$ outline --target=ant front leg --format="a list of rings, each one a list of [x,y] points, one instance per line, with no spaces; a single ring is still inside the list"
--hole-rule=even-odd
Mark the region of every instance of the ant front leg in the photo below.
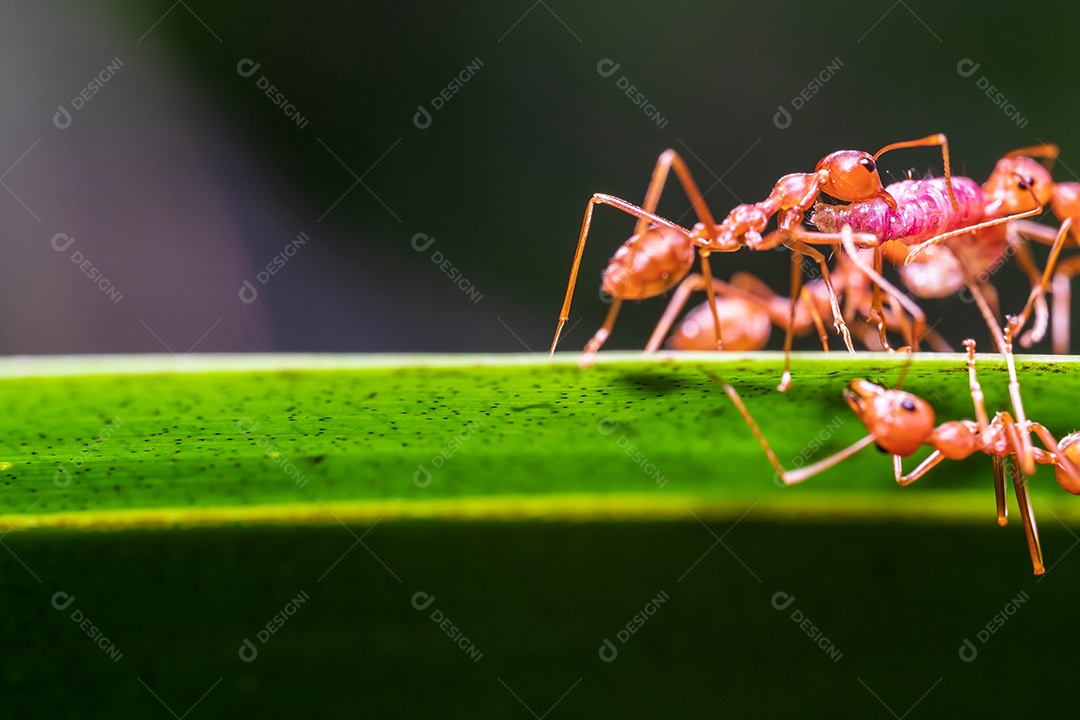
[[[872,432],[846,448],[814,464],[792,471],[783,468],[771,447],[735,389],[721,378],[706,370],[707,375],[713,382],[722,387],[752,431],[784,485],[793,485],[836,465],[876,441],[877,437]]]
[[[798,297],[799,297],[802,279],[802,261],[803,255],[799,252],[793,250],[790,258],[791,262],[791,282],[789,312],[788,321],[785,328],[784,353],[784,363],[781,381],[777,387],[778,392],[785,392],[790,389],[791,383],[790,358],[794,333]]]
[[[1019,445],[1015,449],[1020,469],[1026,477],[1035,473],[1035,459],[1030,434],[1029,424],[1027,420],[1022,401],[1012,348],[1012,341],[1017,321],[1015,317],[1009,316],[1007,320],[1007,324],[1004,330],[1005,357],[1009,376],[1009,392],[1016,420],[1016,425],[1019,432]],[[1012,420],[1006,412],[1005,417],[1007,427]]]

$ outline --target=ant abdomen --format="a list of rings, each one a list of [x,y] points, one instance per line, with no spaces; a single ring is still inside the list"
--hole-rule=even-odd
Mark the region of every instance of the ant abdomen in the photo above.
[[[767,312],[752,303],[736,298],[717,299],[715,305],[720,323],[725,351],[743,352],[760,350],[766,346],[771,332],[772,323]],[[667,342],[669,349],[688,351],[713,351],[716,347],[716,336],[713,317],[706,302],[689,311]]]
[[[1058,449],[1074,468],[1080,467],[1080,432],[1074,432],[1061,439],[1058,443]],[[1063,490],[1075,495],[1080,495],[1080,478],[1070,473],[1059,461],[1055,465],[1056,479]]]
[[[615,298],[633,300],[649,298],[665,292],[675,286],[689,271],[695,261],[695,250],[688,235],[676,229],[662,226],[652,226],[642,233],[627,240],[614,254],[603,274],[602,285],[604,292]]]

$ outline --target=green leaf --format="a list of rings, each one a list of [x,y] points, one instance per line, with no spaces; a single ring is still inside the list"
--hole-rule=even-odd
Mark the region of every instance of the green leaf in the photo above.
[[[909,489],[892,482],[890,459],[871,449],[795,488],[778,487],[763,452],[725,394],[704,373],[708,368],[736,386],[785,466],[794,467],[822,458],[865,434],[840,394],[852,376],[894,383],[903,361],[897,356],[833,354],[795,356],[795,386],[784,395],[774,390],[781,368],[776,354],[690,355],[667,359],[618,354],[584,370],[569,355],[550,362],[539,356],[415,357],[297,356],[201,357],[178,362],[159,358],[13,359],[0,368],[7,409],[0,417],[7,467],[0,503],[0,527],[122,527],[266,521],[300,523],[373,520],[379,518],[682,518],[689,507],[712,518],[736,517],[754,500],[756,517],[893,517],[980,520],[993,511],[990,461],[985,455],[941,466]],[[1075,359],[1024,357],[1019,363],[1028,415],[1061,435],[1074,429]],[[908,374],[906,388],[932,402],[941,420],[972,416],[964,359],[958,356],[919,355]],[[1007,408],[1007,380],[1002,359],[988,354],[980,359],[980,375],[990,409]],[[1036,497],[1062,518],[1080,519],[1080,507],[1056,487],[1051,470],[1043,468],[1034,483]]]

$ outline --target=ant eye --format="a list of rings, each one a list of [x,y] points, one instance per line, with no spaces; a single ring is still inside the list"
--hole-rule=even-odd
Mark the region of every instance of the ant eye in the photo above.
[[[912,412],[916,410],[916,406],[914,402],[909,398],[903,400],[901,404],[902,408],[907,411]]]
[[[1026,179],[1020,179],[1018,182],[1018,188],[1021,190],[1028,190],[1030,186],[1034,181],[1030,177]]]
[[[876,168],[874,161],[870,158],[863,158],[859,163],[868,172],[873,173]]]

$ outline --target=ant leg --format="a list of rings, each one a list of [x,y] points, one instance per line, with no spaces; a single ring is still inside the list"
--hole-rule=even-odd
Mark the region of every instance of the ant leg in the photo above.
[[[595,360],[595,355],[609,336],[623,302],[622,298],[615,298],[613,301],[608,313],[602,326],[594,335],[585,346],[584,351],[579,363],[583,367],[591,365]]]
[[[784,469],[735,389],[728,383],[709,371],[705,372],[712,381],[723,388],[749,426],[781,480],[787,485],[793,485],[837,464],[876,441],[876,436],[871,433],[857,441],[848,447],[821,461],[794,471],[788,471]]]
[[[704,276],[695,273],[688,276],[677,287],[664,313],[655,328],[644,350],[645,353],[651,353],[656,351],[674,323],[675,319],[684,307],[692,292],[704,289]],[[722,281],[714,280],[714,284]]]
[[[1012,462],[1008,463],[1012,477],[1017,503],[1020,510],[1035,575],[1041,575],[1045,573],[1044,561],[1036,523],[1029,493],[1027,480],[1018,469],[1015,460],[1015,456],[1010,456]]]
[[[820,314],[817,309],[807,288],[804,286],[800,293],[800,298],[804,302],[813,323],[817,331],[823,348],[823,352],[829,352],[828,337]]]
[[[679,230],[689,236],[690,231],[680,226],[619,198],[604,194],[594,194],[587,204],[571,271],[570,277],[559,320],[549,354],[553,355],[563,328],[569,317],[569,312],[583,252],[591,224],[593,209],[596,204],[606,204],[621,210],[640,219]]]
[[[1005,342],[1004,337],[998,324],[994,313],[982,287],[971,280],[967,281],[967,287],[971,294],[990,331],[991,336],[995,343],[999,352],[1005,355]]]
[[[940,145],[942,150],[945,180],[950,202],[955,211],[959,208],[951,181],[951,171],[947,138],[944,134],[939,133],[921,139],[890,144],[878,151],[873,157],[875,163],[882,154],[895,149]]]
[[[881,345],[884,351],[888,352],[892,350],[888,343],[881,288],[880,284],[873,282],[871,294],[871,303],[868,315],[868,321],[877,325]],[[874,261],[873,265],[874,271],[880,275],[882,271],[882,252],[880,247],[875,249]],[[913,344],[908,334],[904,334],[905,340],[909,346]],[[894,306],[894,313],[898,322],[902,321]],[[890,301],[895,300],[890,294]]]
[[[676,175],[699,220],[703,223],[710,239],[714,239],[716,223],[688,167],[675,150],[669,149],[661,154],[654,169],[642,207],[646,212],[654,213],[668,176],[669,169],[674,169]],[[639,234],[647,228],[646,219],[640,219],[634,233]]]
[[[699,255],[701,262],[702,272],[705,282],[705,287],[707,299],[714,325],[715,338],[717,351],[722,351],[722,330],[717,309],[710,264],[708,259],[710,254],[707,250],[699,249]]]
[[[1015,449],[1020,468],[1025,476],[1033,475],[1035,471],[1035,462],[1029,427],[1022,402],[1012,349],[1012,342],[1016,321],[1015,317],[1008,317],[1004,335],[1005,343],[1005,357],[1009,375],[1009,392],[1012,403],[1020,438],[1020,445]],[[1011,420],[1006,413],[1007,422]]]
[[[1060,264],[1052,282],[1053,304],[1052,316],[1053,320],[1053,353],[1058,354],[1068,354],[1070,349],[1071,281],[1073,276],[1080,272],[1080,257],[1070,257]]]
[[[1005,457],[997,455],[992,455],[996,507],[999,527],[1008,525],[1008,514],[1005,475]]]
[[[988,414],[986,410],[984,396],[977,375],[975,350],[977,345],[973,339],[966,339],[963,344],[967,351],[967,363],[969,378],[969,390],[972,397],[978,428],[981,436],[985,437],[989,426]]]
[[[955,230],[940,234],[914,246],[910,250],[905,260],[905,264],[909,264],[928,247],[950,238],[979,231],[983,229],[1041,214],[1044,206],[1041,205],[1031,210],[971,225]]]
[[[1072,225],[1072,218],[1067,218],[1061,225],[1057,238],[1051,250],[1047,263],[1040,281],[1032,289],[1027,302],[1017,319],[1015,331],[1019,331],[1027,321],[1033,306],[1040,299],[1045,302],[1045,294],[1051,281],[1053,270]],[[1024,347],[1030,347],[1033,343],[1041,338],[1045,328],[1044,326],[1041,333],[1036,333],[1037,327],[1020,337],[1020,344]]]
[[[1009,247],[1013,250],[1017,264],[1028,279],[1033,294],[1040,281],[1041,275],[1022,232],[1018,232],[1016,226],[1009,226],[1007,233]],[[1044,292],[1029,297],[1029,303],[1033,303],[1034,315],[1034,321],[1033,328],[1027,332],[1021,340],[1021,344],[1026,347],[1041,340],[1045,335],[1049,322],[1049,310]],[[1022,223],[1029,221],[1016,221]]]
[[[800,290],[802,278],[802,261],[803,255],[793,249],[791,257],[791,280],[789,314],[788,321],[785,328],[784,353],[784,364],[781,381],[776,389],[780,392],[785,392],[790,388],[791,382],[790,361],[796,313],[796,305]]]
[[[659,157],[647,190],[643,208],[645,212],[654,213],[667,180],[669,169],[673,170],[700,221],[709,240],[714,240],[716,236],[716,222],[703,197],[688,167],[675,150],[667,149]],[[722,350],[721,327],[711,280],[711,271],[708,261],[709,252],[703,249],[699,251],[703,273],[706,281],[705,289],[713,320],[716,340],[716,350]],[[648,220],[640,216],[635,228],[635,235],[640,234],[648,228]]]
[[[902,487],[905,487],[916,481],[941,462],[946,459],[945,455],[939,450],[935,450],[908,475],[901,475],[901,468],[900,463],[895,460],[900,456],[894,456],[894,471],[897,483]]]
[[[850,333],[843,318],[842,312],[833,287],[827,261],[822,253],[802,240],[806,234],[813,235],[813,233],[804,233],[799,231],[792,233],[792,239],[784,241],[784,245],[796,252],[807,255],[812,259],[817,262],[822,273],[821,279],[828,292],[830,305],[834,320],[834,328],[843,338],[848,351],[854,355],[854,348],[852,344]]]
[[[925,330],[925,315],[918,306],[892,284],[860,258],[851,239],[851,231],[849,226],[845,226],[843,230],[845,248],[852,262],[869,278],[875,283],[881,286],[890,296],[895,297],[902,307],[911,315],[914,328],[911,346],[914,351],[918,351],[918,345]]]

